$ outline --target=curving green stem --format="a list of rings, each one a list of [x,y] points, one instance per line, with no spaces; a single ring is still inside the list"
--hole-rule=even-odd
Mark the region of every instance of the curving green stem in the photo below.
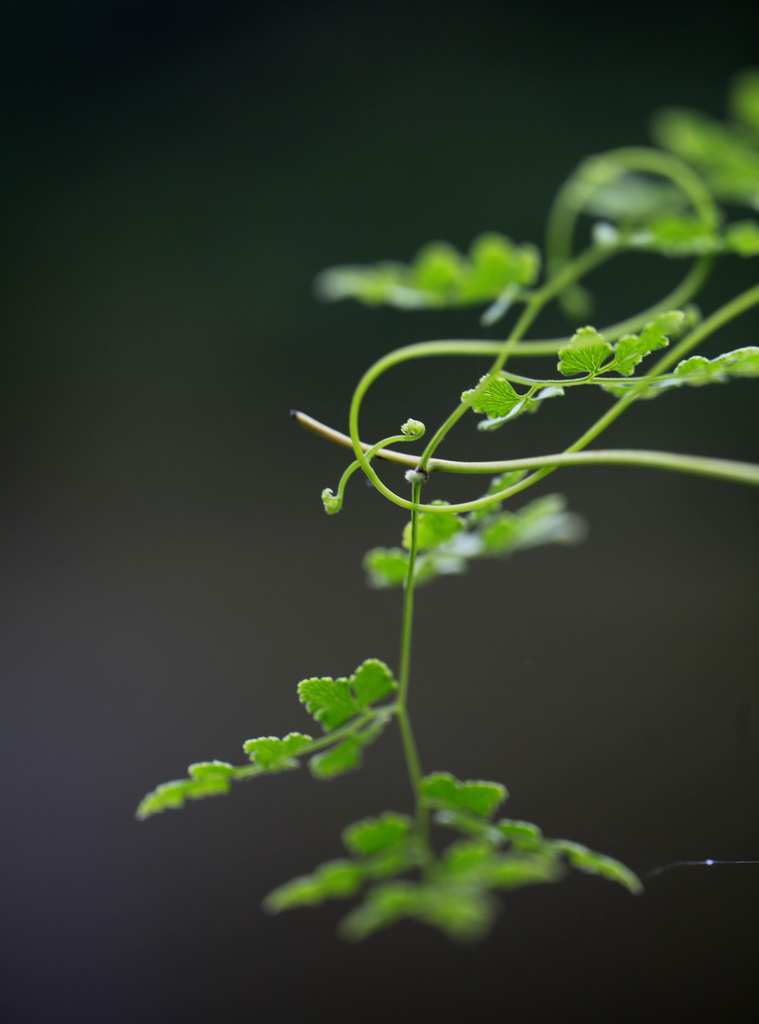
[[[644,147],[624,147],[603,153],[583,161],[557,193],[549,214],[546,236],[546,256],[549,272],[554,273],[570,259],[574,232],[578,219],[595,193],[629,171],[645,172],[669,179],[683,192],[703,222],[710,227],[717,227],[721,218],[720,212],[709,190],[696,172],[678,158],[665,152]],[[700,289],[711,268],[713,257],[700,256],[681,283],[661,300],[642,312],[613,326],[619,333],[606,335],[611,339],[636,330],[661,312],[680,307]]]
[[[549,217],[547,240],[549,278],[542,287],[532,294],[508,339],[497,352],[495,361],[486,377],[452,412],[428,442],[419,461],[419,467],[426,470],[436,448],[505,364],[507,359],[520,350],[527,354],[529,342],[520,344],[522,336],[545,305],[599,264],[620,251],[615,247],[593,246],[574,258],[570,258],[572,238],[576,221],[583,208],[595,192],[614,178],[631,170],[639,170],[669,178],[682,190],[704,222],[713,227],[719,223],[720,214],[709,191],[695,172],[677,158],[665,153],[640,147],[630,147],[610,151],[585,162],[560,190]],[[361,447],[358,425],[358,415],[361,403],[368,388],[378,376],[407,357],[409,346],[375,363],[362,378],[353,396],[350,413],[350,433],[357,459],[366,474],[385,497],[399,504],[399,496],[386,487],[372,469]],[[701,257],[678,287],[658,303],[639,314],[611,326],[605,333],[611,341],[645,323],[659,312],[687,301],[701,286],[711,265],[711,257]],[[550,350],[550,343],[542,343],[542,351]],[[537,346],[533,343],[530,354],[537,354]],[[486,351],[479,346],[478,354]]]
[[[361,464],[357,459],[346,468],[341,477],[336,494],[332,494],[331,489],[325,489],[322,494],[322,499],[329,514],[333,514],[339,511],[342,506],[345,488],[350,477],[360,468]],[[362,446],[367,462],[374,457],[376,453],[390,444],[407,442],[419,439],[422,435],[421,433],[413,436],[406,434],[393,435],[370,446]],[[291,417],[303,421],[303,414],[291,409]]]
[[[506,342],[502,347],[487,375],[466,399],[462,400],[431,438],[424,450],[419,462],[420,469],[426,470],[433,453],[447,434],[500,371],[526,331],[546,304],[552,300],[567,284],[583,276],[597,265],[610,257],[612,250],[595,247],[587,250],[570,263],[566,264],[561,270],[540,289],[532,295]]]
[[[528,328],[543,307],[565,287],[611,256],[613,249],[594,247],[584,252],[568,263],[540,289],[533,294],[506,342],[499,347],[497,356],[488,374],[467,398],[463,399],[437,431],[426,447],[419,462],[420,468],[425,469],[432,455],[445,436],[487,386],[490,380],[498,373],[518,344],[522,335]],[[421,505],[413,506],[385,485],[370,465],[360,440],[358,419],[362,401],[371,384],[387,370],[411,357],[407,352],[414,347],[409,345],[405,350],[392,352],[379,360],[366,371],[356,388],[352,398],[349,417],[350,434],[355,454],[364,472],[380,492],[391,501],[404,507],[425,508]]]
[[[573,232],[580,215],[595,194],[619,177],[631,171],[649,173],[670,179],[687,197],[705,224],[715,228],[721,219],[719,210],[711,193],[699,175],[689,166],[672,154],[646,147],[621,147],[585,159],[557,192],[549,214],[546,235],[546,253],[550,272],[554,272],[570,258]]]
[[[651,379],[667,371],[704,339],[733,319],[759,303],[759,284],[735,297],[703,321],[665,355],[656,362],[648,372],[573,444],[566,449],[564,454],[579,452],[589,444],[646,390]],[[411,510],[440,512],[441,506],[410,501],[398,495],[385,485],[367,461],[358,433],[358,415],[363,397],[372,383],[390,367],[415,356],[433,354],[428,349],[418,352],[418,346],[409,346],[402,352],[390,353],[372,366],[363,376],[355,392],[351,406],[351,444],[364,471],[380,492],[397,505]],[[506,499],[532,485],[553,471],[551,467],[544,467],[511,487],[492,495],[468,502],[445,505],[446,512],[467,512]],[[462,406],[466,409],[476,397],[474,393]],[[434,468],[431,460],[427,468]],[[460,354],[449,351],[444,354]],[[453,344],[465,346],[463,342]],[[713,473],[707,475],[726,475]]]
[[[629,405],[644,393],[651,379],[663,373],[690,352],[696,345],[737,316],[759,304],[759,285],[755,285],[721,307],[701,323],[666,354],[660,358],[629,393],[623,396],[576,441],[566,449],[564,454],[569,455],[580,451],[590,443],[623,413]],[[538,470],[512,487],[492,496],[492,500],[503,500],[537,482],[554,471],[555,467],[546,467]],[[453,506],[447,506],[448,511],[453,510]],[[744,479],[740,482],[754,482]]]

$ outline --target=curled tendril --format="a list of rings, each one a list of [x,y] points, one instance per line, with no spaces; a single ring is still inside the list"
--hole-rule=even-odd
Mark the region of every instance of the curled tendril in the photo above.
[[[401,426],[402,433],[384,439],[378,442],[366,451],[366,458],[369,462],[380,449],[396,443],[413,441],[422,437],[426,427],[421,421],[410,419]],[[321,497],[324,508],[328,515],[335,515],[342,509],[345,486],[352,474],[362,466],[360,460],[355,460],[345,470],[338,485],[337,495],[329,488],[324,488],[321,493]],[[429,475],[426,471],[421,471],[419,475],[419,482],[426,480]]]
[[[335,495],[331,488],[324,488],[321,493],[321,498],[325,512],[329,515],[337,514],[341,510],[343,501],[342,494]]]
[[[426,429],[424,423],[410,417],[401,427],[401,432],[405,435],[407,440],[415,440],[423,437]]]

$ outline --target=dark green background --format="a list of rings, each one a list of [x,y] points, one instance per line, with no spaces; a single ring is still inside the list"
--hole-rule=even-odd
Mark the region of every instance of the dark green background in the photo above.
[[[4,887],[2,1018],[15,1024],[323,1019],[640,1021],[753,1019],[757,938],[757,867],[686,868],[657,877],[642,900],[590,878],[511,896],[493,936],[482,948],[458,949],[424,928],[406,924],[354,949],[332,939],[342,907],[265,918],[258,904],[274,885],[340,853],[339,829],[360,816],[410,805],[398,740],[389,734],[370,751],[364,771],[323,785],[295,772],[139,825],[131,817],[139,796],[200,758],[239,760],[244,738],[309,728],[294,687],[306,675],[347,673],[366,656],[396,662],[399,594],[368,591],[359,564],[366,547],[396,543],[405,517],[355,480],[339,518],[324,517],[318,491],[337,481],[347,455],[296,429],[286,414],[294,406],[343,428],[352,386],[372,359],[403,342],[481,334],[474,314],[409,314],[316,304],[310,289],[316,271],[337,262],[409,257],[431,237],[464,245],[486,228],[540,243],[549,199],[580,157],[616,145],[646,143],[649,113],[672,102],[722,115],[728,78],[759,59],[756,25],[697,10],[683,24],[665,7],[494,3],[272,3],[72,1],[9,5],[3,18],[4,197],[2,584]],[[512,814],[617,856],[641,872],[672,860],[757,858],[756,494],[735,486],[610,467],[554,476],[541,491],[562,490],[590,523],[590,540],[576,549],[545,549],[441,583],[420,595],[412,705],[425,768],[507,782]],[[755,384],[740,382],[638,406],[603,443],[757,459]],[[410,415],[435,423],[487,364],[432,360],[389,375],[367,402],[366,437],[391,433]],[[488,438],[465,421],[442,454],[519,455],[557,450],[607,406],[607,398],[575,395]],[[639,258],[598,276],[598,323],[616,320],[656,298],[685,268]],[[728,260],[702,297],[705,310],[756,280],[756,264]],[[757,342],[757,314],[747,316],[709,344],[706,354]],[[457,497],[472,487],[444,480],[434,492]],[[549,314],[537,334],[567,329]]]

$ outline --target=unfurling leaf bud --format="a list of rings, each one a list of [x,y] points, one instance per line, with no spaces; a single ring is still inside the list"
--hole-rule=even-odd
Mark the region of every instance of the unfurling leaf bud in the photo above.
[[[409,418],[401,427],[401,431],[407,438],[412,439],[421,438],[425,432],[425,426],[422,422],[412,418]]]
[[[331,488],[325,488],[321,493],[321,497],[325,512],[329,515],[337,514],[341,510],[342,504],[342,498],[334,494]]]

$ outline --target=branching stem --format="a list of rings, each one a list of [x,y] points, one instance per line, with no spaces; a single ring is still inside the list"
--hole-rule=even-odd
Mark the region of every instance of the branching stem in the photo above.
[[[628,393],[623,396],[579,438],[565,450],[564,455],[579,452],[589,444],[625,411],[631,403],[641,396],[654,377],[666,372],[704,339],[733,319],[759,303],[759,285],[756,285],[731,300],[699,324],[653,366]],[[423,511],[440,511],[439,505],[410,502],[387,487],[370,465],[362,448],[358,430],[358,416],[362,400],[371,384],[390,367],[415,356],[400,349],[378,361],[362,378],[354,394],[350,413],[351,443],[365,473],[383,495],[401,507]],[[467,502],[446,505],[446,511],[466,512],[505,500],[538,482],[554,470],[561,463],[555,462],[550,466],[539,469],[518,483],[500,492]],[[448,430],[456,422],[502,365],[500,356],[490,373],[477,388],[473,390],[446,421]],[[731,475],[727,466],[728,478],[753,483],[753,477],[740,470],[738,476]],[[703,462],[699,471],[703,475],[725,476],[724,472],[705,472]],[[431,469],[430,444],[421,458],[428,457]],[[694,471],[681,462],[684,471]],[[511,338],[503,348],[507,348],[512,342]],[[433,437],[439,437],[441,433],[439,429]],[[676,468],[674,464],[666,468]]]

